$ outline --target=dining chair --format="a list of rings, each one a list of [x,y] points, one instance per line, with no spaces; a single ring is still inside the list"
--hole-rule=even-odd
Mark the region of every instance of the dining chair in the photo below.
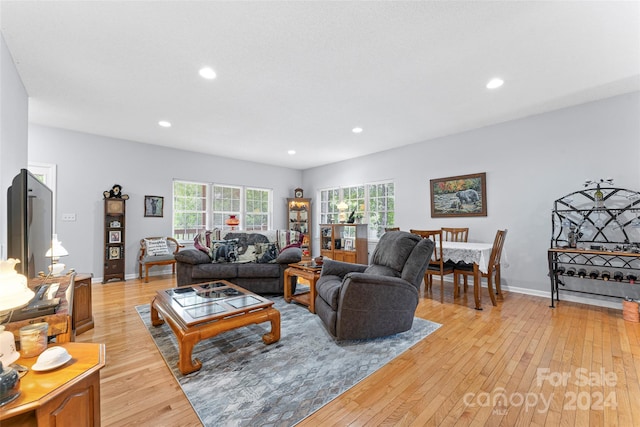
[[[467,242],[468,238],[469,228],[458,228],[442,227],[443,237],[443,241],[462,242]]]
[[[424,279],[425,283],[425,288],[428,290],[432,289],[433,278],[432,276],[436,275],[440,276],[441,285],[441,289],[444,290],[444,275],[454,274],[454,267],[444,262],[442,244],[442,230],[420,230],[410,229],[410,233],[415,234],[427,239],[431,239],[435,244],[432,256],[426,271]],[[457,285],[454,291],[454,297],[457,297]]]
[[[443,237],[443,241],[458,242],[467,242],[468,238],[469,228],[457,227],[456,228],[450,227],[442,227]],[[468,285],[468,280],[467,276],[463,276],[463,281],[464,291],[466,292]],[[459,283],[455,280],[454,278],[454,283]]]
[[[482,278],[487,278],[489,294],[493,305],[496,306],[496,300],[493,289],[494,280],[496,287],[496,294],[502,298],[500,272],[500,263],[505,239],[508,230],[498,230],[495,237],[488,265],[487,273],[479,272],[480,276],[480,282],[478,285],[480,290]],[[466,264],[464,265],[458,265],[454,271],[454,286],[458,288],[458,279],[459,275],[463,275],[466,278],[474,274],[473,264]]]

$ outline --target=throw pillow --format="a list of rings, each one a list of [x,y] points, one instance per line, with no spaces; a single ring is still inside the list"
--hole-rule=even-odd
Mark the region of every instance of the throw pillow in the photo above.
[[[278,230],[277,241],[279,250],[282,251],[290,247],[300,247],[302,244],[304,238],[304,234],[297,231],[287,230]]]
[[[220,230],[218,229],[208,231],[204,231],[197,234],[194,239],[194,247],[199,250],[205,253],[212,258],[213,249],[212,242],[219,241],[220,239]]]
[[[155,256],[170,255],[171,253],[168,246],[166,239],[145,239],[146,253],[147,256]]]
[[[213,263],[232,262],[236,262],[238,259],[238,248],[237,250],[238,241],[236,238],[231,240],[220,240],[211,242],[212,248],[212,254],[210,255]]]
[[[256,263],[275,263],[279,252],[276,243],[258,243],[255,245]]]

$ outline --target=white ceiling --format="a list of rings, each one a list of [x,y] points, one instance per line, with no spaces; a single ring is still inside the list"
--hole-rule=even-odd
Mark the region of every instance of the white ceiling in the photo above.
[[[640,89],[640,1],[549,2],[527,1],[500,2],[340,1],[229,2],[203,1],[1,1],[0,10],[1,29],[30,98],[29,121],[50,126],[292,168],[304,169]],[[197,73],[204,64],[215,68],[218,78],[204,81]],[[495,75],[505,79],[504,87],[490,92],[484,85]],[[167,129],[158,127],[158,120],[168,120],[174,125]],[[356,125],[365,129],[360,135],[350,132]],[[286,153],[291,149],[298,151],[294,157]]]

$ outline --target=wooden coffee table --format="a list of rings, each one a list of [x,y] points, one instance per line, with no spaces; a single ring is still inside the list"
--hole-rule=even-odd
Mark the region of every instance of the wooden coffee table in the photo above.
[[[303,305],[307,306],[310,312],[315,314],[315,306],[316,290],[315,285],[320,276],[322,265],[318,266],[311,262],[298,262],[300,263],[289,264],[289,266],[284,272],[284,283],[289,285],[290,281],[289,279],[292,275],[306,279],[309,283],[310,290],[306,292],[302,292],[292,295],[290,286],[284,286],[284,298],[286,302],[295,301]]]
[[[154,326],[159,326],[166,321],[176,335],[179,345],[179,359],[178,366],[181,373],[186,374],[199,370],[202,365],[201,361],[192,359],[193,348],[198,342],[215,336],[223,332],[249,325],[262,323],[267,321],[271,322],[271,331],[262,337],[265,344],[271,344],[280,340],[280,312],[271,306],[275,303],[227,281],[220,281],[158,291],[151,303],[151,321]]]

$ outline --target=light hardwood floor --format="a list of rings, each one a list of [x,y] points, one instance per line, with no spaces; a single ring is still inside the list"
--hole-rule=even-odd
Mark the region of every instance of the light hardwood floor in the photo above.
[[[393,361],[303,421],[300,426],[333,426],[390,425],[413,426],[443,425],[506,426],[640,426],[640,324],[623,321],[621,311],[560,301],[558,308],[550,309],[548,299],[507,293],[497,307],[492,307],[485,289],[483,295],[484,311],[474,311],[472,292],[453,300],[451,284],[446,283],[443,294],[436,281],[433,291],[422,296],[416,315],[440,323],[442,327]],[[107,365],[101,372],[102,426],[197,426],[201,424],[155,346],[134,309],[136,305],[148,303],[156,290],[174,286],[175,278],[168,275],[154,277],[146,284],[139,280],[92,285],[95,328],[77,337],[80,342],[104,342],[107,349]]]

